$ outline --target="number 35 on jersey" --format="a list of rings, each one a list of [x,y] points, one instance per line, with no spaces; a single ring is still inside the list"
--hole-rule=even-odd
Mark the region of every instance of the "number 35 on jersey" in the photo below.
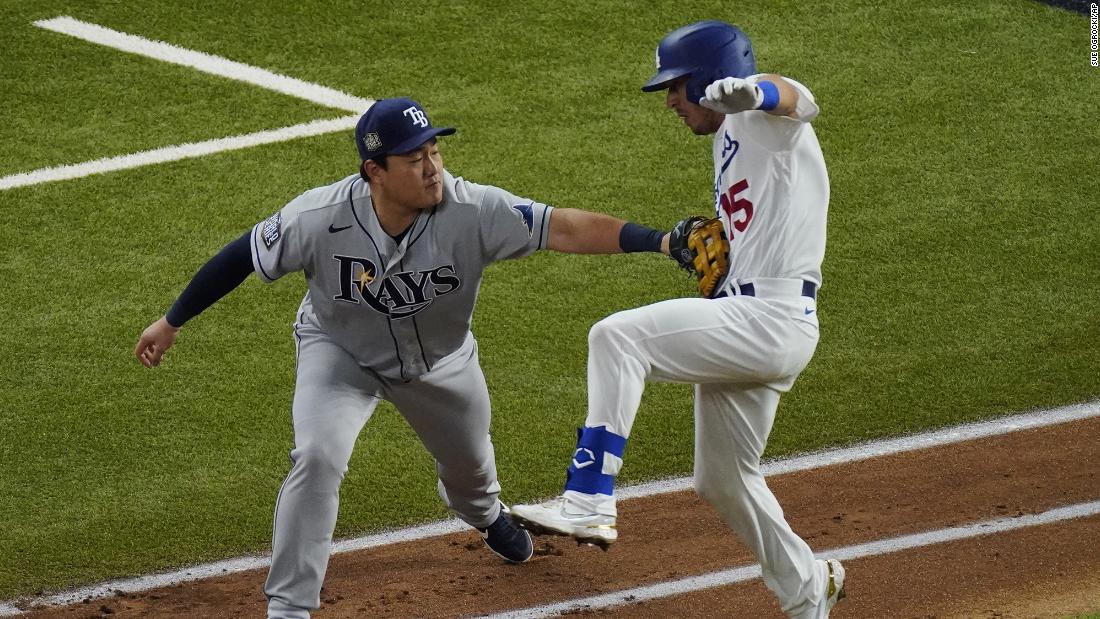
[[[753,216],[753,203],[746,198],[738,196],[750,187],[746,178],[731,185],[729,189],[719,197],[719,216],[725,218],[727,231],[730,236],[729,240],[733,241],[737,233],[744,232],[749,225]]]

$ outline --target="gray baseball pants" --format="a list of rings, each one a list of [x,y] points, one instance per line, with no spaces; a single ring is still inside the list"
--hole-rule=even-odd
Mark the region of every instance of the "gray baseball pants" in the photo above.
[[[296,328],[298,343],[297,376],[293,404],[294,448],[290,453],[292,467],[276,499],[271,566],[264,590],[269,600],[269,619],[306,619],[320,604],[320,591],[327,567],[338,510],[339,492],[357,437],[382,398],[393,403],[437,462],[438,492],[455,515],[473,527],[486,527],[500,515],[499,491],[493,447],[489,435],[490,405],[487,387],[478,360],[477,345],[471,333],[460,348],[440,361],[426,374],[408,382],[387,379],[361,367],[349,353],[335,343],[318,326],[299,324]]]

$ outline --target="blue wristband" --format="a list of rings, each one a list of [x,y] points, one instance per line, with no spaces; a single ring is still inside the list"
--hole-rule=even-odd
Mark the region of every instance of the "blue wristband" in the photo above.
[[[763,100],[758,109],[767,111],[775,109],[778,105],[780,100],[780,96],[778,88],[772,81],[761,81],[756,84],[761,90],[763,94]]]
[[[626,222],[621,229],[619,241],[620,247],[624,253],[639,252],[660,252],[662,239],[665,233],[659,230],[654,229],[631,222]]]

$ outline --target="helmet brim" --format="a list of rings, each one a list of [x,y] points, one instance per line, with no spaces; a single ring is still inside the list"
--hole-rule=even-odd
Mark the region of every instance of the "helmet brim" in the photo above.
[[[671,68],[660,71],[647,81],[640,89],[645,92],[652,92],[667,89],[672,82],[682,77],[690,76],[691,72],[689,69],[679,68]]]

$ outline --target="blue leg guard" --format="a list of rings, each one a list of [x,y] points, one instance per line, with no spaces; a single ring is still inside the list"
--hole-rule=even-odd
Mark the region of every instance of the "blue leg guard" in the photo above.
[[[567,473],[565,489],[590,494],[613,495],[614,477],[619,471],[627,439],[609,431],[604,427],[586,427],[578,430],[577,446]]]

